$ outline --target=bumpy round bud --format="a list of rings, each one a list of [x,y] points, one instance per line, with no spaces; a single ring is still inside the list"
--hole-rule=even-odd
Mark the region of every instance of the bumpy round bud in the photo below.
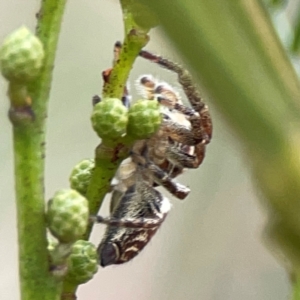
[[[142,139],[146,138],[150,136],[157,131],[161,123],[162,118],[160,111],[160,106],[158,102],[154,100],[139,100],[134,104],[132,105],[129,111],[129,116],[128,127],[127,129],[129,134],[137,138]]]
[[[81,195],[76,191],[71,189],[67,189],[56,192],[53,198],[49,200],[47,214],[48,226],[51,232],[59,241],[63,243],[67,243],[74,242],[83,235],[86,231],[88,223],[89,212],[88,207],[88,202],[86,198]]]
[[[5,39],[0,49],[0,65],[1,71],[4,77],[8,80],[14,82],[26,83],[36,78],[40,71],[43,65],[44,55],[44,51],[43,46],[40,40],[25,27],[21,27],[15,31]]]
[[[87,241],[82,240],[78,240],[73,244],[70,255],[67,260],[68,272],[65,279],[68,282],[76,284],[81,284],[86,282],[90,280],[98,270],[98,259],[97,250],[95,246],[91,243]]]
[[[74,167],[72,171],[69,179],[71,188],[77,191],[84,196],[87,194],[87,191],[95,164],[93,159],[85,159],[80,162]]]
[[[93,112],[91,117],[92,125],[94,129],[100,138],[104,139],[113,140],[122,136],[126,133],[126,129],[128,121],[128,111],[126,107],[122,103],[119,99],[113,98],[105,98],[99,103],[94,106]]]

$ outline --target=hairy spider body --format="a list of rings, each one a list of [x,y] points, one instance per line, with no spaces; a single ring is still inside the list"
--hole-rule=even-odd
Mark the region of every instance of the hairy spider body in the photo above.
[[[144,97],[150,101],[159,101],[161,105],[163,120],[159,130],[148,139],[138,141],[133,145],[130,158],[122,163],[116,175],[118,182],[114,188],[111,200],[111,216],[107,218],[97,216],[94,221],[108,225],[104,236],[98,248],[98,252],[100,256],[101,265],[119,264],[129,261],[139,253],[149,241],[164,220],[170,208],[170,201],[154,188],[158,186],[162,186],[179,199],[183,199],[189,194],[190,189],[173,180],[186,168],[198,168],[204,158],[206,145],[210,142],[212,134],[212,125],[207,106],[203,103],[198,91],[194,85],[188,72],[176,64],[166,59],[143,50],[140,52],[140,56],[174,72],[178,75],[178,79],[191,105],[191,108],[183,105],[177,93],[166,83],[157,82],[150,76],[143,76],[139,79],[139,83],[143,90]],[[124,99],[128,99],[128,90],[124,89],[123,105],[127,104]],[[104,73],[104,79],[108,81],[109,73]]]

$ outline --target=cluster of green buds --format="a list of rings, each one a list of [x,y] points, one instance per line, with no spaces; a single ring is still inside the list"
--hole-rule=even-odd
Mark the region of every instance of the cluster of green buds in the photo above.
[[[84,283],[92,278],[97,271],[98,267],[97,252],[95,246],[89,242],[80,240],[87,230],[89,219],[89,215],[88,202],[86,198],[74,189],[64,189],[56,192],[52,199],[49,200],[48,203],[46,215],[48,227],[50,231],[57,241],[50,240],[48,248],[54,265],[53,270],[53,274],[60,277],[64,277],[64,281],[75,286]]]
[[[91,117],[92,125],[98,136],[104,141],[109,140],[113,141],[118,140],[126,135],[126,134],[134,139],[143,139],[148,138],[157,131],[161,123],[161,116],[159,104],[157,101],[149,100],[138,100],[131,106],[129,110],[125,107],[119,99],[111,98],[105,98],[95,106]]]
[[[98,269],[98,256],[95,246],[89,242],[81,240],[87,229],[89,219],[88,202],[86,198],[89,186],[95,167],[95,163],[93,159],[85,159],[78,163],[73,169],[69,178],[71,189],[60,190],[49,200],[47,214],[48,227],[53,236],[59,241],[56,244],[52,242],[49,248],[53,263],[59,265],[58,272],[53,274],[64,277],[64,284],[74,286],[90,280]],[[129,134],[134,139],[143,139],[148,137],[158,130],[161,122],[161,115],[159,105],[156,101],[144,100],[139,100],[128,110],[119,99],[111,98],[107,98],[95,105],[91,118],[93,127],[103,142],[108,140],[112,141],[120,139]],[[62,264],[66,268],[61,268]]]

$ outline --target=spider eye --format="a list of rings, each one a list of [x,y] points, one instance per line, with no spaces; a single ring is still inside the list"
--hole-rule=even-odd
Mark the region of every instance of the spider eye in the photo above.
[[[116,243],[104,243],[98,250],[98,252],[100,256],[100,265],[103,267],[113,264],[117,263],[117,262],[119,258],[119,249]]]

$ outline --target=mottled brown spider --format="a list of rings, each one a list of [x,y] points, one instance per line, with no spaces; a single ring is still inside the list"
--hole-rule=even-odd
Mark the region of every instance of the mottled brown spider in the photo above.
[[[184,199],[191,190],[177,182],[173,179],[187,168],[198,168],[204,158],[206,145],[210,142],[212,134],[212,125],[210,116],[207,106],[203,103],[199,93],[193,82],[190,74],[183,68],[167,59],[142,50],[140,56],[176,73],[179,81],[191,107],[183,105],[177,93],[166,83],[158,82],[148,75],[139,78],[139,84],[142,88],[143,96],[150,101],[157,101],[161,102],[163,120],[159,129],[153,136],[148,139],[137,141],[132,148],[130,157],[121,164],[116,176],[118,182],[114,188],[111,200],[111,216],[106,218],[101,216],[94,217],[96,222],[108,225],[103,238],[98,248],[98,252],[100,256],[100,264],[104,266],[123,263],[132,259],[145,247],[164,220],[171,207],[169,200],[156,190],[155,186],[162,186],[179,199]],[[128,102],[123,99],[123,103]]]

